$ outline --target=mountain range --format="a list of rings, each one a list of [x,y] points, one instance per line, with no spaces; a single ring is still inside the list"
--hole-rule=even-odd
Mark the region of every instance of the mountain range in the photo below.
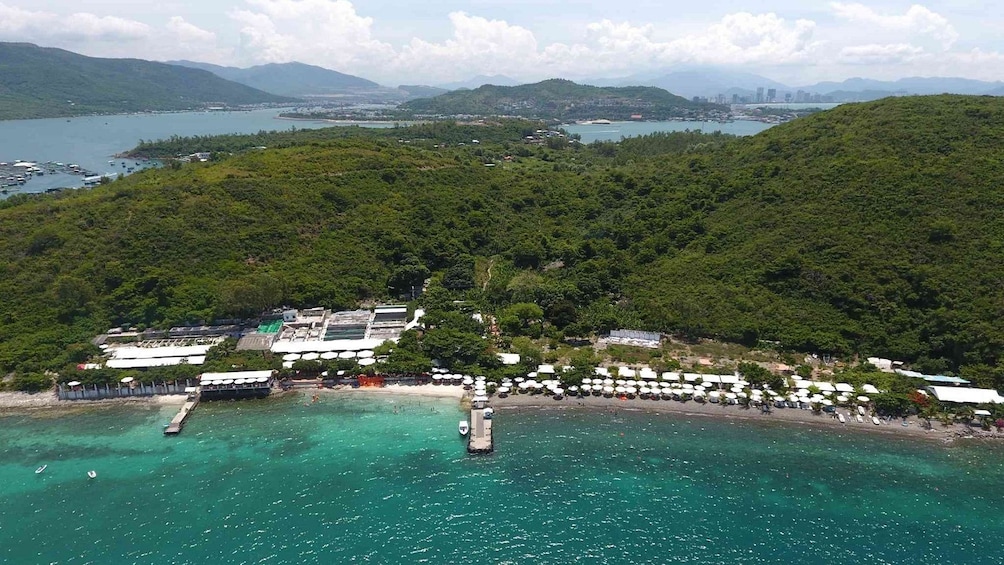
[[[220,77],[264,91],[283,96],[296,96],[336,94],[348,91],[372,90],[383,88],[378,84],[366,79],[317,66],[294,62],[278,64],[274,63],[243,68],[230,67],[184,60],[168,62],[175,65],[206,70]]]
[[[745,96],[755,95],[758,88],[775,89],[783,99],[784,93],[794,94],[799,91],[833,97],[839,101],[867,101],[894,95],[922,95],[947,93],[977,95],[1004,95],[1004,81],[991,82],[955,77],[909,77],[888,81],[860,78],[852,78],[841,81],[828,81],[792,86],[750,72],[709,67],[701,67],[654,74],[643,74],[615,79],[586,79],[581,82],[605,86],[618,86],[639,85],[663,88],[684,97],[712,97],[722,94],[729,98],[734,94]]]
[[[207,71],[136,59],[109,59],[88,57],[60,49],[42,47],[25,43],[0,43],[0,119],[73,116],[95,113],[116,113],[152,110],[182,110],[214,105],[237,105],[290,102],[289,98],[275,95],[221,78]]]

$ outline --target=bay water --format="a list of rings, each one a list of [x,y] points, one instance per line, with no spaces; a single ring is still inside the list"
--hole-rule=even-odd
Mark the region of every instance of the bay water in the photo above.
[[[464,416],[455,400],[356,392],[327,394],[314,403],[302,393],[262,401],[201,404],[180,436],[166,437],[161,432],[177,406],[131,405],[0,417],[0,563],[463,563],[995,563],[1004,561],[1004,524],[998,506],[1004,497],[1004,450],[994,444],[961,442],[951,445],[794,425],[736,421],[678,414],[508,408],[496,414],[496,453],[482,457],[468,457],[456,426]]]

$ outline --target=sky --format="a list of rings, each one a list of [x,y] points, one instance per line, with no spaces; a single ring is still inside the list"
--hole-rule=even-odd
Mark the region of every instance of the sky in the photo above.
[[[1004,3],[967,0],[946,0],[921,4],[882,0],[873,2],[793,0],[746,2],[727,0],[419,0],[162,0],[156,3],[131,0],[0,0],[0,41],[24,41],[101,57],[132,57],[155,60],[185,59],[234,66],[300,61],[356,75],[385,84],[441,84],[482,75],[503,75],[526,82],[558,77],[576,80],[654,75],[676,69],[712,66],[753,72],[792,86],[855,77],[889,80],[910,76],[954,76],[996,81],[1004,78]]]

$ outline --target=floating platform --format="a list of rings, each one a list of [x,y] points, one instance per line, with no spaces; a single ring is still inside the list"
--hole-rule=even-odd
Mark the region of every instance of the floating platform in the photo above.
[[[491,454],[494,450],[494,445],[492,431],[492,424],[493,420],[485,417],[483,408],[476,408],[471,410],[471,426],[468,438],[467,452],[471,454]]]

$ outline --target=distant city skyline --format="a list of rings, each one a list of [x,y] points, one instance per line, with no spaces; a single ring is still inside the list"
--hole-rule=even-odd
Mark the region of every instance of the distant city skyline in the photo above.
[[[953,76],[993,81],[1004,77],[1004,6],[967,0],[918,4],[897,1],[812,3],[781,0],[756,9],[734,0],[700,3],[644,0],[598,3],[575,0],[429,0],[420,4],[383,0],[205,0],[201,2],[121,3],[114,0],[0,0],[0,41],[25,41],[103,57],[133,57],[157,60],[185,59],[243,67],[261,63],[299,61],[353,74],[385,84],[440,84],[481,75],[506,75],[524,83],[554,77],[574,79],[629,77],[664,70],[701,66],[742,69],[792,86],[862,77],[887,80],[910,76]]]

